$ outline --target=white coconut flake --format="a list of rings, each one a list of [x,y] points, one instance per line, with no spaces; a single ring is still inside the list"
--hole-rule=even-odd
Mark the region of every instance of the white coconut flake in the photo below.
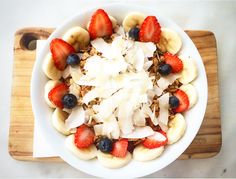
[[[83,75],[79,66],[75,66],[77,67],[70,67],[70,70],[71,76],[74,82],[79,80],[81,77]]]
[[[103,135],[103,124],[98,124],[93,126],[95,133],[96,137],[97,136]]]
[[[123,37],[125,37],[125,32],[123,27],[121,26],[120,25],[118,29],[117,27],[116,34],[117,34]]]
[[[168,126],[159,121],[159,125],[161,129],[165,132],[169,131],[168,130]]]
[[[178,73],[176,74],[171,74],[166,77],[161,77],[157,82],[158,87],[162,89],[163,90],[165,90],[169,85],[174,84],[172,83],[182,75]]]
[[[144,126],[146,127],[136,127],[132,133],[126,134],[122,134],[121,137],[123,138],[138,139],[144,138],[150,136],[154,134],[154,132],[152,128],[148,126]]]
[[[155,94],[155,95],[160,96],[162,95],[163,91],[162,89],[155,85],[153,88],[153,90]]]
[[[98,38],[92,41],[91,42],[92,46],[99,52],[102,53],[103,56],[107,58],[109,58],[109,59],[114,57],[114,53],[113,55],[112,52],[111,45],[105,42],[104,39],[100,38]]]
[[[145,57],[153,57],[153,55],[156,50],[156,45],[154,43],[150,42],[135,42],[135,46],[137,46],[142,49],[142,50],[144,53]]]
[[[76,106],[78,107],[73,108],[71,113],[67,119],[65,121],[65,125],[70,129],[75,128],[81,125],[85,122],[85,113],[84,109],[80,106]]]
[[[146,72],[152,65],[153,63],[153,61],[149,60],[145,62],[143,67]]]
[[[96,98],[107,98],[109,97],[119,89],[113,88],[107,88],[97,87],[91,90],[87,93],[85,95],[83,98],[83,102],[86,104],[88,104],[88,103]]]
[[[119,107],[118,114],[118,121],[120,129],[121,130],[123,134],[127,134],[131,133],[134,128],[133,123],[132,117],[133,113],[133,106],[129,105],[129,103],[127,103],[123,102]]]
[[[127,66],[127,64],[123,58],[121,58],[113,60],[109,60],[96,55],[87,59],[84,69],[87,70],[86,76],[87,75],[91,77],[101,77],[105,78],[107,76],[111,75],[115,75],[119,74],[119,72],[126,70]]]
[[[69,88],[69,93],[74,94],[77,98],[78,99],[79,99],[80,87],[80,86],[75,83],[72,83]]]
[[[118,139],[120,135],[120,131],[118,123],[114,115],[111,115],[110,117],[104,120],[103,125],[103,129],[102,134],[114,139]]]
[[[133,122],[135,126],[137,126],[141,127],[146,125],[146,121],[145,117],[146,117],[143,111],[139,109],[138,109],[134,111],[133,118]]]
[[[148,118],[149,116],[154,125],[158,125],[158,120],[155,116],[155,113],[153,112],[152,111],[148,105],[147,104],[143,104],[142,110],[146,116],[147,114]]]
[[[169,110],[168,111],[169,107],[169,93],[167,93],[163,95],[159,98],[159,106],[160,108],[158,120],[163,124],[166,125],[168,124]]]

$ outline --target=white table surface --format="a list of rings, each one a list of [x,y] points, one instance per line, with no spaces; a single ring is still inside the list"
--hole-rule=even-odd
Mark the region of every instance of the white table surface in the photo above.
[[[164,1],[132,0],[128,1],[135,4],[137,3],[146,6],[156,7],[156,10],[173,20],[184,29],[203,29],[213,31],[216,35],[218,51],[219,75],[221,103],[222,130],[223,134],[223,145],[221,151],[217,156],[207,159],[198,159],[192,160],[176,161],[164,169],[147,177],[236,177],[236,94],[236,19],[236,1]],[[19,28],[32,26],[45,27],[56,27],[67,18],[85,8],[113,1],[111,0],[103,0],[97,1],[85,0],[40,0],[36,1],[30,0],[1,0],[0,3],[0,100],[0,160],[0,177],[91,177],[88,175],[74,169],[67,164],[63,163],[50,163],[28,162],[17,161],[11,158],[8,152],[8,140],[10,107],[10,99],[12,78],[13,46],[14,32]]]

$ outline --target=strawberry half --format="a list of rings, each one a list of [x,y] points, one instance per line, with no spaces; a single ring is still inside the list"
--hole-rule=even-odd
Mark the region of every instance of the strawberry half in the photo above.
[[[187,110],[189,106],[189,100],[187,94],[183,91],[179,89],[173,94],[179,99],[179,105],[176,109],[175,107],[175,112],[183,112]]]
[[[161,27],[156,17],[154,16],[147,16],[141,26],[139,33],[139,40],[142,42],[151,42],[158,43],[160,39],[161,31]]]
[[[51,90],[48,95],[49,100],[58,107],[62,109],[63,108],[62,99],[63,96],[68,93],[68,86],[66,84],[62,83],[60,84],[59,84],[53,88]]]
[[[172,69],[173,74],[174,73],[177,73],[181,71],[182,71],[183,67],[183,63],[182,62],[178,57],[178,56],[170,54],[172,53],[167,52],[164,54],[165,63],[170,65]]]
[[[95,135],[93,131],[87,126],[83,124],[84,125],[79,126],[76,131],[75,136],[74,142],[77,147],[80,148],[86,148],[90,146],[90,145],[94,143],[95,137]]]
[[[50,44],[50,50],[52,54],[52,57],[54,61],[55,66],[60,70],[63,71],[65,69],[66,65],[66,60],[69,54],[74,53],[75,51],[75,49],[69,44],[63,40],[61,39],[55,38],[57,39],[53,39]]]
[[[128,140],[126,139],[121,139],[113,143],[113,150],[111,152],[112,155],[116,157],[121,157],[121,158],[126,156],[128,148]]]
[[[160,132],[155,132],[153,135],[148,137],[144,139],[142,143],[144,147],[145,146],[147,148],[152,149],[157,148],[163,146],[167,144],[168,140],[166,133],[163,131],[158,131]]]
[[[98,9],[92,16],[88,30],[90,35],[91,39],[94,39],[100,37],[108,36],[112,35],[113,32],[112,23],[107,13],[102,9]]]

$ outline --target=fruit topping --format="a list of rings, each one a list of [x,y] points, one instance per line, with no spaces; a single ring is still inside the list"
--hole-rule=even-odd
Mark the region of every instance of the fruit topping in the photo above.
[[[113,31],[112,27],[112,23],[107,13],[102,9],[98,9],[92,16],[88,30],[90,35],[91,39],[94,39],[100,37],[108,36],[112,35]]]
[[[175,108],[175,112],[180,113],[178,112],[183,112],[187,110],[189,106],[189,100],[187,94],[183,91],[179,89],[179,90],[176,91],[174,95],[175,96],[178,98],[179,102],[179,104],[177,108]]]
[[[53,88],[52,88],[48,95],[49,100],[58,107],[62,109],[64,106],[62,102],[62,97],[66,94],[68,93],[68,86],[66,84],[62,83],[57,85]]]
[[[169,104],[172,109],[173,107],[173,109],[178,107],[179,105],[179,99],[175,96],[171,96],[169,99]]]
[[[126,156],[128,147],[128,140],[126,139],[121,139],[119,140],[114,143],[113,144],[113,150],[111,152],[112,155],[116,157],[121,157],[121,158]]]
[[[172,55],[172,54],[168,52],[164,54],[165,63],[170,65],[172,69],[173,74],[174,73],[177,73],[183,70],[183,64],[181,60],[175,55]]]
[[[66,61],[68,65],[74,66],[79,64],[80,62],[80,58],[77,54],[73,53],[68,56]]]
[[[153,135],[148,137],[143,140],[142,144],[147,148],[151,149],[160,147],[166,145],[168,141],[166,134],[164,131],[158,131],[160,132],[155,132]]]
[[[53,39],[50,44],[50,52],[51,50],[53,60],[55,65],[58,69],[62,71],[64,70],[66,66],[66,62],[67,58],[70,54],[75,52],[74,48],[69,44],[63,40],[58,38],[54,39]]]
[[[172,70],[171,66],[168,64],[162,64],[160,65],[158,70],[161,75],[165,76],[170,74]]]
[[[101,138],[98,144],[98,149],[103,152],[106,153],[110,153],[112,150],[113,145],[112,140],[107,137],[102,137],[104,138]]]
[[[135,27],[133,28],[131,28],[128,33],[130,38],[136,41],[138,41],[139,37],[139,28]]]
[[[95,135],[92,129],[91,129],[87,126],[83,124],[84,125],[79,126],[76,131],[75,135],[75,139],[74,141],[75,145],[79,148],[86,148],[90,146],[90,145],[94,143]]]
[[[154,16],[147,16],[141,26],[139,34],[139,40],[142,42],[151,42],[158,43],[160,39],[161,31],[161,27],[156,17]]]
[[[71,109],[75,107],[77,104],[77,97],[75,95],[71,94],[65,94],[62,98],[62,103],[65,109],[66,108]]]

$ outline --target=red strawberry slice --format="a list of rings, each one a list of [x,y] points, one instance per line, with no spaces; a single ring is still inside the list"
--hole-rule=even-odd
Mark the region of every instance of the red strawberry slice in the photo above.
[[[166,145],[168,141],[166,133],[163,131],[158,131],[160,132],[155,132],[153,135],[148,137],[144,139],[142,143],[144,147],[145,146],[147,148],[152,149],[160,147]]]
[[[113,150],[111,152],[112,155],[116,157],[121,157],[121,158],[126,156],[128,148],[128,140],[126,139],[121,139],[119,140],[114,143],[113,144]]]
[[[62,83],[60,84],[59,84],[52,89],[51,90],[48,95],[49,100],[58,107],[62,109],[63,108],[62,99],[63,96],[68,93],[68,86],[66,84]]]
[[[76,131],[75,136],[74,142],[77,147],[80,148],[86,148],[90,146],[90,145],[94,143],[95,137],[95,135],[92,129],[91,129],[87,126],[83,124],[84,125],[79,126]]]
[[[113,31],[112,27],[112,23],[107,13],[102,9],[98,9],[92,16],[89,27],[89,29],[88,29],[91,39],[94,39],[100,37],[108,36],[112,35]]]
[[[142,42],[152,42],[156,43],[159,42],[161,33],[161,27],[156,17],[154,16],[147,16],[141,26],[139,33],[139,40]]]
[[[183,67],[183,63],[182,62],[176,55],[172,55],[171,53],[167,52],[164,54],[165,63],[170,65],[172,69],[172,70],[173,73],[177,73],[181,71],[182,71]]]
[[[65,69],[66,65],[66,60],[69,54],[74,53],[75,51],[75,49],[69,44],[63,40],[61,39],[55,38],[57,39],[53,39],[50,44],[50,50],[52,54],[52,57],[54,61],[55,66],[60,70],[63,71]]]
[[[187,94],[183,91],[179,89],[175,92],[174,96],[175,95],[179,100],[179,105],[175,110],[175,112],[183,112],[187,110],[189,106],[189,100]]]

